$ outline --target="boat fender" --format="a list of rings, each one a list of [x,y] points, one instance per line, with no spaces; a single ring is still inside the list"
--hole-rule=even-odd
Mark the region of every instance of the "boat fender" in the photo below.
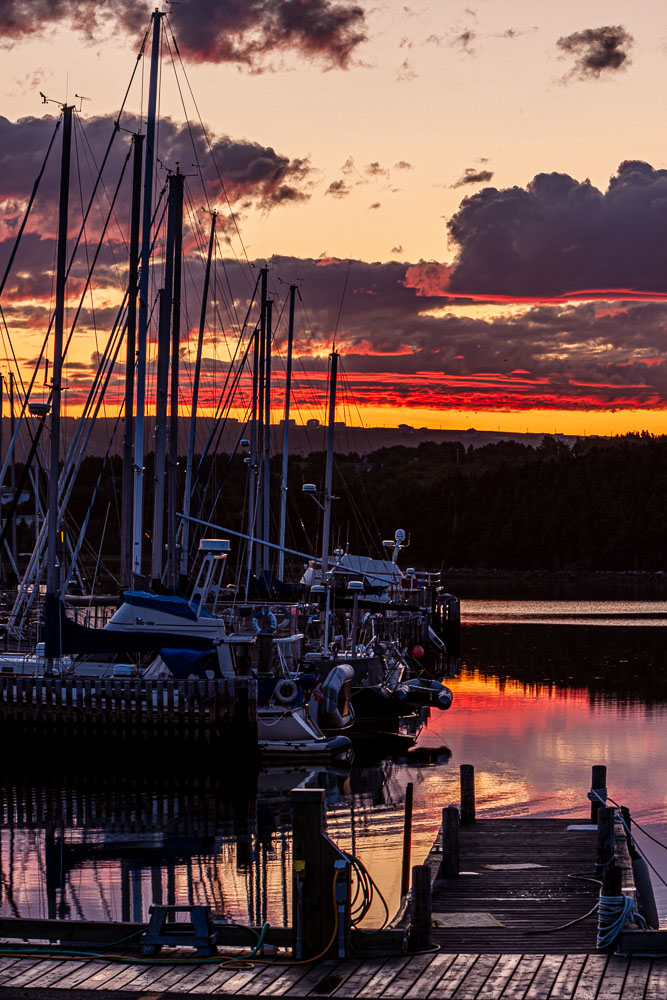
[[[398,685],[395,690],[394,695],[398,700],[403,700],[410,704],[436,707],[442,710],[447,710],[451,705],[453,698],[451,690],[438,681],[427,681],[416,679],[412,679]]]
[[[649,869],[646,860],[638,855],[632,859],[632,869],[639,900],[639,908],[650,928],[659,929],[659,919]]]
[[[277,626],[277,622],[275,614],[267,608],[263,607],[256,610],[252,620],[254,632],[274,632]]]
[[[298,696],[298,688],[294,681],[287,679],[283,679],[277,683],[274,689],[272,697],[274,701],[281,705],[290,705],[294,703]]]
[[[353,713],[351,707],[344,717],[339,704],[341,693],[346,682],[353,679],[355,675],[354,668],[349,664],[342,664],[329,671],[322,684],[321,690],[322,700],[320,711],[320,717],[323,721],[325,726],[335,728],[343,728],[353,721]]]

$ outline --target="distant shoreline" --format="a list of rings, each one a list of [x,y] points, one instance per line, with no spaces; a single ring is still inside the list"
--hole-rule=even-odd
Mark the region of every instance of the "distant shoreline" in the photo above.
[[[593,600],[597,599],[638,600],[667,600],[667,573],[661,572],[625,571],[582,571],[568,570],[552,571],[542,570],[518,571],[483,568],[447,568],[442,570],[443,585],[461,598],[518,599],[562,599]]]

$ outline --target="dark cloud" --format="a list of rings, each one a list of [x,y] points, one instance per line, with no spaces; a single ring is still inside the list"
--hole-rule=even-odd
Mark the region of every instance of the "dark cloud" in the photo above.
[[[599,78],[602,74],[616,71],[628,64],[628,49],[632,46],[634,39],[622,25],[608,26],[576,32],[558,39],[557,45],[564,53],[575,56],[575,63],[569,75],[580,79]]]
[[[402,82],[411,81],[418,78],[418,74],[417,74],[409,60],[406,58],[399,67],[397,73],[397,81]]]
[[[309,167],[307,160],[291,159],[255,142],[210,136],[214,160],[200,128],[182,125],[165,118],[160,122],[160,181],[166,181],[166,165],[173,169],[179,162],[188,177],[186,183],[196,205],[208,202],[223,207],[219,228],[233,225],[230,231],[234,236],[232,205],[257,206],[264,210],[308,197]],[[39,171],[55,127],[54,118],[25,118],[13,123],[0,116],[0,274],[5,268],[34,179]],[[57,137],[4,295],[10,299],[48,299],[52,293],[59,178],[60,141]],[[122,284],[127,251],[126,242],[130,200],[131,169],[127,169],[116,205],[115,220],[109,229],[97,268],[97,282],[118,287]],[[76,120],[77,144],[98,163],[113,131],[112,118],[99,116],[83,122]],[[107,193],[114,191],[130,145],[130,136],[122,131],[117,137],[103,178]],[[90,248],[98,239],[110,204],[101,188],[88,221],[86,234]],[[82,285],[87,269],[83,243],[68,286],[73,296]],[[79,191],[71,200],[71,233],[76,231],[81,220]],[[93,180],[85,169],[82,173],[82,201],[87,204]],[[126,130],[138,130],[140,122],[128,114],[122,121]],[[192,163],[199,162],[206,191],[205,198],[199,176],[192,170]],[[186,245],[193,236],[186,231]]]
[[[477,37],[475,32],[469,29],[463,31],[454,35],[450,40],[451,46],[460,49],[468,55],[474,55],[473,43]]]
[[[389,171],[382,167],[378,161],[374,161],[366,166],[364,169],[365,174],[371,177],[386,177]]]
[[[369,207],[369,209],[375,210],[380,208],[382,203],[378,202],[373,202]]]
[[[395,169],[404,170],[410,170],[414,169],[413,165],[406,161],[402,160],[394,164]]]
[[[354,172],[355,168],[354,158],[350,155],[346,160],[341,169],[343,174],[347,175],[348,174]]]
[[[291,159],[273,149],[248,140],[235,140],[227,136],[209,136],[210,146],[200,126],[181,124],[164,117],[160,123],[159,159],[163,167],[174,169],[179,163],[186,174],[193,174],[192,163],[199,163],[210,201],[234,202],[244,198],[265,209],[289,200],[308,198],[306,184],[311,168],[307,159]],[[46,148],[56,126],[53,118],[25,118],[13,123],[0,116],[0,218],[20,212],[19,203],[26,199],[43,160]],[[99,162],[113,130],[112,117],[98,116],[75,123],[85,136],[79,140]],[[40,190],[38,206],[43,213],[55,212],[58,178],[58,141]],[[114,184],[128,148],[129,137],[124,133],[116,141],[105,178],[108,187]],[[141,123],[133,115],[124,115],[123,128],[130,132],[139,130]],[[221,189],[220,178],[224,184],[226,196]],[[201,183],[193,177],[193,186]]]
[[[493,176],[493,172],[488,170],[477,170],[474,168],[470,167],[465,169],[464,173],[458,181],[451,185],[452,189],[472,184],[485,183],[491,180]]]
[[[340,180],[332,181],[324,194],[328,194],[337,199],[341,199],[346,197],[350,194],[350,189],[343,179]]]
[[[329,66],[347,67],[355,49],[366,37],[365,11],[360,6],[347,2],[334,3],[330,0],[215,0],[180,0],[168,16],[181,52],[196,61],[241,63],[256,68],[279,52],[296,51],[307,57],[321,59]],[[0,33],[6,44],[43,32],[60,22],[92,41],[107,33],[122,30],[133,36],[142,36],[154,5],[152,0],[68,0],[2,0],[0,7]]]
[[[667,293],[667,170],[657,170],[643,161],[624,161],[603,193],[587,181],[580,182],[565,174],[539,174],[524,188],[486,188],[466,198],[448,223],[449,237],[457,252],[453,267],[443,278],[450,293],[517,298],[551,298],[582,290],[629,289],[645,292]]]
[[[404,251],[402,245],[397,245],[391,248],[391,253],[394,254],[400,254]]]

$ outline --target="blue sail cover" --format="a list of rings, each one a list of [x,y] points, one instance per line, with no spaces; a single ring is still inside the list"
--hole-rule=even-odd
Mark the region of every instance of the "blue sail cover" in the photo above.
[[[176,679],[186,679],[194,675],[199,678],[206,679],[206,669],[211,669],[211,651],[205,652],[189,649],[161,648],[160,655],[165,664]]]

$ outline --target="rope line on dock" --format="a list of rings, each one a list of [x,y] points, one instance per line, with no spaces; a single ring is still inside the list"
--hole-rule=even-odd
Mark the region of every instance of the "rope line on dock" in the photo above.
[[[551,933],[566,929],[579,923],[596,913],[599,907],[599,899],[593,907],[584,914],[565,923],[547,929],[541,928],[524,931],[525,936],[537,934]],[[567,877],[575,880],[590,881],[602,886],[601,880],[592,876],[581,873],[571,873]]]
[[[655,866],[641,849],[632,836],[631,830],[622,813],[623,812],[619,812],[619,817],[622,824],[636,851],[640,855],[662,884],[667,888],[667,881],[660,873]],[[587,797],[593,801],[597,798],[604,806],[608,800],[621,811],[623,807],[620,804],[608,796],[606,787],[599,789],[591,789]],[[633,817],[632,823],[648,838],[667,851],[667,845],[656,838],[652,835]],[[605,794],[605,799],[598,792]]]
[[[631,921],[642,929],[647,929],[648,925],[644,917],[636,911],[633,897],[622,894],[617,896],[608,896],[600,894],[598,906],[599,912],[598,929],[596,945],[598,949],[604,949],[610,946],[615,942],[626,922]]]

